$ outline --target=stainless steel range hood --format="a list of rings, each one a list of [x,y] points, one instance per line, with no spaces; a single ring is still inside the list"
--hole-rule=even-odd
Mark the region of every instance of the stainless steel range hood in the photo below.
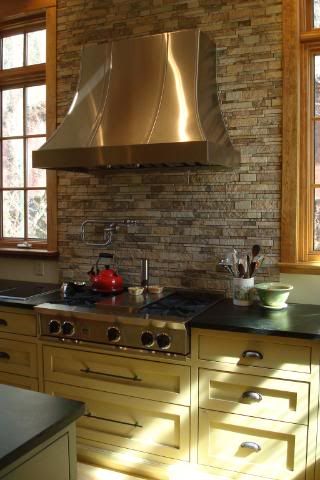
[[[216,47],[205,33],[193,29],[144,37],[132,38],[101,44],[84,46],[78,88],[68,114],[58,129],[38,151],[33,152],[33,166],[39,168],[81,171],[104,168],[124,168],[135,167],[213,165],[219,167],[234,168],[240,163],[240,154],[231,145],[220,110],[216,81]]]

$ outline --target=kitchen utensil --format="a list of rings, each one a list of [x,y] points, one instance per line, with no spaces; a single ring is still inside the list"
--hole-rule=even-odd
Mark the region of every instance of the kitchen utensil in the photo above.
[[[91,283],[91,288],[95,291],[110,293],[111,292],[119,292],[123,290],[123,280],[121,276],[113,269],[108,266],[110,265],[105,265],[104,269],[100,270],[98,266],[99,262],[102,258],[108,258],[112,259],[114,255],[107,253],[100,253],[95,265],[91,269],[88,273]]]
[[[143,258],[142,260],[141,258],[141,286],[143,287],[147,287],[149,282],[149,261],[147,258]]]

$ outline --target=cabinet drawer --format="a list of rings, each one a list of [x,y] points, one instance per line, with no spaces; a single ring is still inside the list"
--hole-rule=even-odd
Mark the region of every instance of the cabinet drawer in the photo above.
[[[23,335],[36,336],[37,331],[36,324],[36,316],[32,313],[11,313],[0,310],[0,332],[20,334]]]
[[[1,372],[0,373],[0,383],[3,384],[15,386],[21,388],[37,391],[38,391],[38,383],[36,379],[35,378],[20,376],[22,375],[15,375],[7,373]]]
[[[36,345],[19,341],[8,340],[0,339],[0,371],[21,375],[36,377],[37,375],[37,358]]]
[[[277,480],[305,480],[305,474],[307,427],[268,420],[260,420],[240,415],[226,414],[199,409],[199,449],[198,453],[199,463],[206,465]]]
[[[234,338],[226,339],[220,336],[199,335],[199,359],[220,363],[226,363],[234,365],[259,367],[303,373],[310,373],[311,369],[311,348],[306,346],[300,346],[288,344],[273,343],[272,341],[260,341],[255,338],[246,337],[244,338]]]
[[[147,400],[137,399],[109,393],[45,382],[45,392],[47,393],[82,401],[86,403],[86,410],[90,416],[83,416],[77,423],[77,435],[79,439],[114,445],[125,448],[181,460],[189,460],[189,407],[169,404]]]
[[[127,395],[186,405],[190,405],[190,367],[174,365],[109,355],[69,349],[44,346],[44,375],[46,380]]]
[[[273,379],[243,374],[234,374],[230,373],[201,369],[199,371],[199,405],[203,408],[264,418],[308,425],[308,417],[309,383]]]

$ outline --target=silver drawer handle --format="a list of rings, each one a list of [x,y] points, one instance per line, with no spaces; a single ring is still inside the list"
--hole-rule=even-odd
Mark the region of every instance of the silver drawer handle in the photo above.
[[[121,379],[133,381],[141,381],[143,380],[136,375],[132,376],[134,377],[129,377],[118,375],[110,374],[102,372],[92,370],[89,368],[85,368],[87,369],[80,369],[80,373],[81,372],[88,374],[92,374],[104,376]]]
[[[262,401],[262,396],[260,393],[252,391],[246,391],[242,394],[242,398],[245,399],[247,399],[258,402]]]
[[[246,441],[248,442],[243,442],[240,446],[241,448],[245,448],[256,451],[257,452],[261,451],[261,449],[260,445],[255,442],[254,442]]]
[[[263,359],[263,355],[260,352],[256,351],[247,350],[243,352],[242,355],[243,358],[255,358],[261,360]]]
[[[137,422],[133,423],[132,423],[121,421],[116,420],[102,417],[93,415],[89,411],[88,413],[83,415],[86,417],[96,419],[104,421],[109,422],[120,424],[134,427],[135,428],[142,428],[144,427]]]
[[[5,359],[9,360],[10,359],[10,355],[6,352],[0,352],[0,359]]]

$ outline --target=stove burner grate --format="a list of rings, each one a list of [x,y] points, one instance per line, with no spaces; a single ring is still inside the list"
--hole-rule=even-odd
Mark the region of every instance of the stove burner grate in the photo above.
[[[59,300],[55,300],[51,303],[72,306],[93,306],[100,300],[111,296],[118,295],[114,292],[99,292],[92,290],[89,286],[84,283],[77,284],[73,282],[68,282],[64,289],[64,297]]]

